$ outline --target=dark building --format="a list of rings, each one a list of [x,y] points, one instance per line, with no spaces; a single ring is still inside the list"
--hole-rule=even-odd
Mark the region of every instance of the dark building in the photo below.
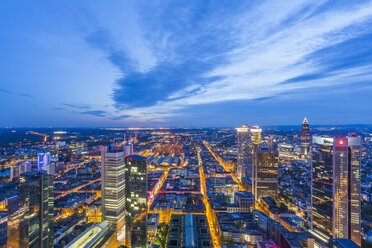
[[[331,239],[329,243],[329,248],[360,248],[360,246],[358,245],[353,241],[349,239]]]
[[[310,144],[311,140],[310,127],[307,118],[305,117],[301,126],[301,133],[300,140],[301,154],[308,156],[310,152]]]
[[[266,148],[259,148],[255,153],[255,163],[253,167],[253,176],[252,185],[253,193],[257,201],[262,197],[272,197],[273,199],[277,199],[278,189],[278,151],[274,149]]]
[[[194,215],[190,213],[183,215],[177,215],[173,214],[171,218],[167,243],[167,247],[171,248],[182,247],[189,248],[196,247],[205,248],[209,248],[213,247],[207,219],[205,215]]]
[[[54,206],[53,183],[53,176],[46,173],[46,171],[41,171],[37,172],[27,172],[20,175],[26,180],[20,184],[20,208],[21,210],[14,223],[19,224],[20,234],[19,239],[19,247],[42,248],[46,248],[53,247],[53,236],[54,232],[53,228],[54,220],[54,215],[53,210]],[[21,212],[23,208],[24,212]],[[24,244],[28,244],[25,247]]]
[[[341,239],[350,239],[360,246],[361,241],[360,228],[361,211],[360,208],[360,168],[361,146],[361,138],[351,134],[351,136],[341,136],[333,138],[321,137],[313,137],[314,148],[312,154],[312,223],[313,231],[317,233],[326,240],[330,238]]]
[[[147,158],[137,155],[131,155],[126,157],[125,156],[126,178],[126,221],[127,239],[130,239],[131,247],[140,247],[147,248]]]

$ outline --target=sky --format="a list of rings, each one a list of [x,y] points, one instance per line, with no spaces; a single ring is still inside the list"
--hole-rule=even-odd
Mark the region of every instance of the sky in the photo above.
[[[313,125],[334,124],[372,124],[372,1],[252,0],[248,1],[240,0],[157,0],[112,0],[104,1],[78,0],[51,1],[4,0],[0,9],[0,127],[201,127],[235,127],[246,123],[254,125],[300,125],[305,115]]]

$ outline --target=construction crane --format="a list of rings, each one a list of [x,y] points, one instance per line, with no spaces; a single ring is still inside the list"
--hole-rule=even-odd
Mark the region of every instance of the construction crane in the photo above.
[[[48,137],[49,137],[49,135],[43,134],[37,132],[31,131],[29,131],[27,132],[35,135],[39,135],[44,137],[44,142],[46,142]]]

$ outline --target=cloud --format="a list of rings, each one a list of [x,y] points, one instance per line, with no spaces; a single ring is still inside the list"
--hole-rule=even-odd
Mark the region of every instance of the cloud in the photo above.
[[[145,49],[151,56],[151,65],[141,66],[132,48],[116,45],[121,42],[113,29],[98,28],[85,40],[93,46],[106,52],[108,62],[120,70],[120,75],[113,89],[112,98],[115,102],[114,106],[139,121],[162,121],[180,114],[188,107],[222,102],[254,100],[258,103],[262,103],[280,95],[308,88],[320,88],[330,86],[364,82],[372,79],[370,46],[372,30],[372,3],[368,2],[335,4],[325,1],[252,1],[248,3],[225,1],[212,2],[194,1],[181,1],[176,4],[168,1],[155,2],[149,5],[138,5],[136,11],[136,36],[140,41],[137,50]]]
[[[4,89],[0,89],[0,93],[1,92],[14,95],[26,97],[31,97],[29,98],[33,97],[32,95],[21,93],[8,90]]]
[[[80,112],[80,114],[93,115],[93,116],[102,117],[106,117],[106,113],[105,111],[97,110],[91,110],[93,111],[88,111]]]
[[[80,105],[78,104],[74,104],[62,103],[62,105],[76,109],[90,109],[91,107],[90,105],[86,105],[84,104]]]

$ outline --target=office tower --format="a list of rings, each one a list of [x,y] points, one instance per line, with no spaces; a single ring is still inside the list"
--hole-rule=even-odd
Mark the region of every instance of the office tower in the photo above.
[[[38,156],[38,170],[42,170],[46,168],[44,167],[50,163],[50,153],[48,152],[46,153],[39,153]]]
[[[293,145],[285,143],[282,143],[278,145],[279,154],[279,158],[281,159],[292,158],[294,155],[294,150]]]
[[[124,232],[123,228],[125,223],[125,169],[124,152],[120,146],[109,146],[101,149],[101,161],[102,165],[101,170],[101,198],[102,216],[102,220],[111,223],[111,228],[117,231],[117,236],[119,241],[124,241]]]
[[[261,139],[262,129],[257,126],[253,126],[250,131],[251,133],[251,137],[253,145],[255,148],[259,148],[261,145]]]
[[[333,173],[333,148],[332,150],[333,142],[333,138],[326,137],[314,136],[312,142],[314,147],[312,153],[312,184],[311,188],[312,200],[312,226],[314,232],[327,239],[330,237],[333,228],[332,225],[333,193],[332,183]]]
[[[27,232],[26,228],[21,228],[25,223],[25,208],[20,208],[19,203],[19,196],[13,196],[7,199],[8,203],[7,210],[8,217],[7,222],[7,241],[6,248],[13,248],[28,247],[28,241]]]
[[[131,155],[126,157],[125,158],[125,162],[127,171],[126,188],[126,212],[127,216],[126,220],[127,239],[131,239],[130,240],[131,247],[147,247],[147,158],[137,155]]]
[[[24,161],[17,163],[17,164],[10,167],[10,179],[16,178],[20,177],[21,174],[26,172],[30,172],[31,170],[31,161]]]
[[[47,164],[44,168],[47,172],[47,173],[51,175],[55,175],[56,169],[56,165],[54,161],[53,163],[51,163]]]
[[[238,128],[236,128],[237,132],[237,144],[238,148],[237,161],[237,177],[242,183],[244,176],[252,177],[253,154],[253,147],[251,137],[250,129],[249,125],[243,125],[242,127]]]
[[[347,136],[339,136],[334,138],[320,137],[313,137],[314,148],[312,154],[312,223],[313,231],[319,234],[325,239],[333,238],[338,239],[350,239],[359,245],[361,244],[360,227],[360,220],[361,216],[360,207],[360,169],[361,147],[361,138],[354,135]]]
[[[244,191],[239,191],[235,193],[235,195],[234,199],[236,206],[237,204],[239,208],[239,212],[246,212],[251,213],[254,209],[255,203],[255,199],[254,195],[250,192]]]
[[[53,210],[54,206],[53,183],[53,177],[44,171],[37,172],[30,172],[24,173],[20,176],[24,177],[24,181],[20,185],[20,208],[25,209],[24,217],[19,218],[24,218],[20,225],[20,231],[23,235],[21,243],[28,243],[28,247],[37,248],[49,248],[53,247],[53,235],[54,215]]]
[[[127,156],[132,155],[134,151],[133,146],[133,145],[129,140],[128,144],[123,145],[124,155]]]
[[[310,150],[310,140],[311,142],[310,127],[307,118],[305,117],[301,126],[301,133],[300,140],[301,154],[306,156],[309,154]]]
[[[348,193],[349,213],[348,215],[350,224],[349,231],[348,229],[349,238],[359,245],[361,245],[361,200],[360,202],[361,184],[360,172],[361,168],[361,154],[362,140],[360,136],[356,136],[354,132],[348,136],[348,156],[349,160],[348,167]]]
[[[278,153],[275,149],[267,148],[259,148],[255,153],[255,163],[253,167],[253,179],[252,183],[253,193],[257,202],[263,197],[272,197],[273,199],[277,199],[278,189]]]

